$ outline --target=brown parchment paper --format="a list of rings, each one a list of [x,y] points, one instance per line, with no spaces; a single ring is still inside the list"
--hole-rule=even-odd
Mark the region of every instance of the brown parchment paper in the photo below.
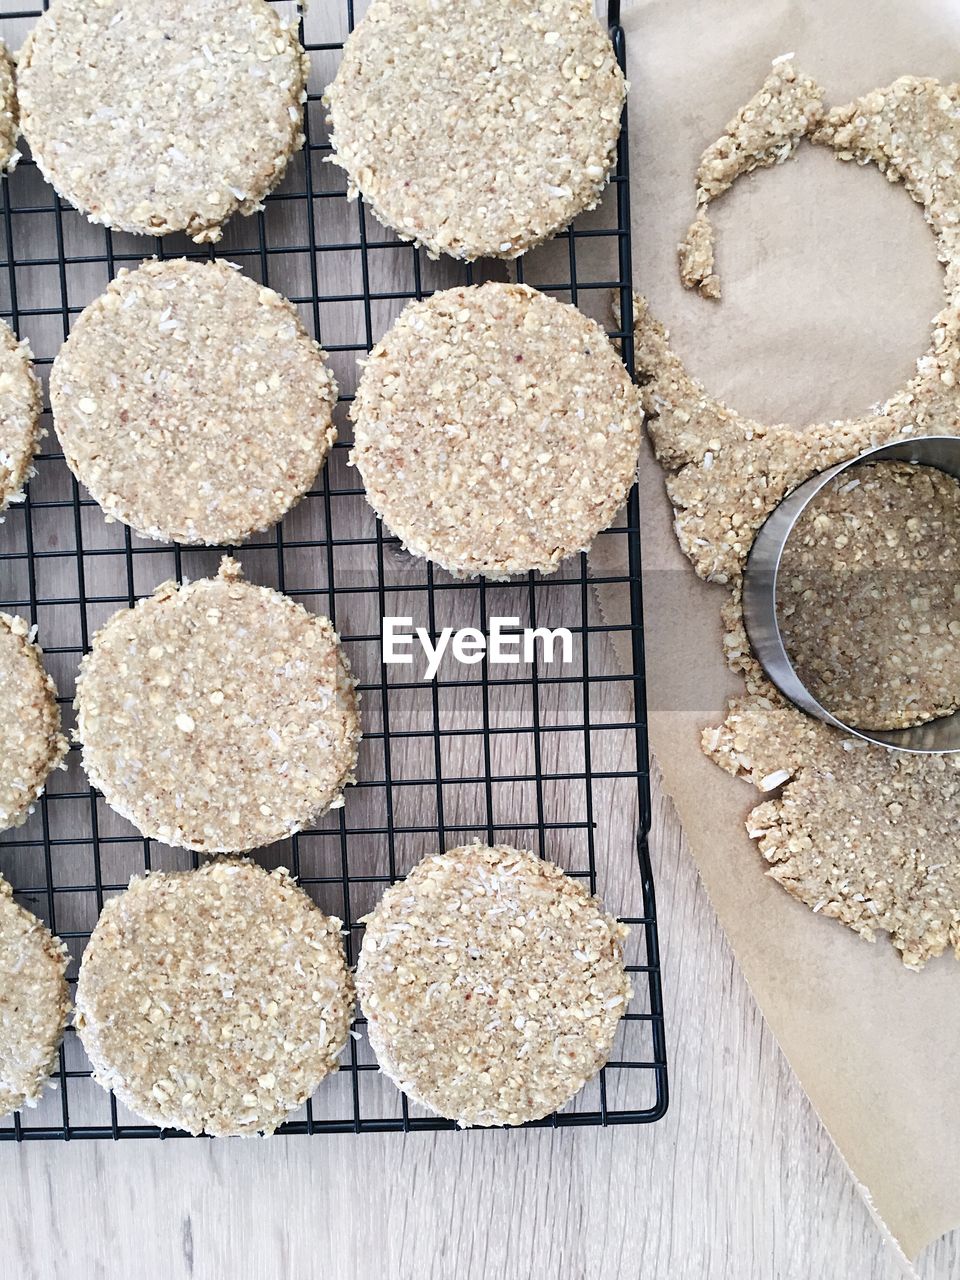
[[[626,0],[623,16],[630,60],[634,278],[692,373],[731,405],[763,420],[800,423],[859,413],[904,382],[927,343],[929,320],[941,305],[941,271],[920,208],[871,168],[842,165],[824,150],[804,145],[794,162],[741,180],[713,209],[724,301],[715,305],[683,291],[677,278],[675,248],[694,210],[694,172],[700,152],[759,86],[773,57],[795,50],[799,66],[824,84],[828,104],[838,104],[907,72],[960,79],[960,0]],[[710,764],[699,752],[699,728],[721,721],[726,696],[739,686],[722,661],[718,612],[724,589],[699,582],[676,546],[661,473],[649,455],[640,469],[652,744],[707,889],[759,1005],[870,1204],[909,1257],[960,1220],[960,966],[952,956],[931,963],[921,975],[905,970],[885,938],[870,946],[836,923],[816,917],[763,875],[763,861],[742,824],[758,794]],[[960,832],[943,831],[952,855],[960,857]]]

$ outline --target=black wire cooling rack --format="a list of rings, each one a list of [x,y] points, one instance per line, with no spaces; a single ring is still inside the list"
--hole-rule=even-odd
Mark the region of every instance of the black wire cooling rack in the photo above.
[[[340,440],[310,494],[271,534],[258,536],[237,550],[249,579],[277,587],[335,621],[360,684],[365,734],[356,789],[314,829],[256,855],[265,865],[290,865],[319,905],[348,922],[351,960],[356,955],[363,917],[388,884],[428,853],[476,838],[528,846],[585,880],[632,926],[627,955],[635,992],[607,1066],[565,1110],[539,1123],[556,1126],[651,1122],[667,1110],[667,1082],[654,889],[646,838],[650,816],[637,496],[634,490],[619,525],[601,536],[593,569],[582,554],[553,577],[465,583],[405,554],[374,518],[346,458],[350,436],[340,404]],[[334,74],[343,40],[362,12],[351,0],[314,0],[300,30],[313,64],[306,114],[307,144],[261,215],[233,220],[213,250],[178,238],[150,241],[97,228],[56,197],[27,156],[0,188],[0,313],[29,340],[43,376],[75,316],[121,268],[150,256],[223,256],[291,298],[328,352],[346,403],[356,384],[356,359],[370,349],[405,303],[438,288],[506,273],[503,264],[436,263],[386,230],[346,197],[342,173],[330,164],[320,93]],[[0,529],[0,608],[30,617],[58,686],[65,726],[71,728],[74,675],[95,631],[108,617],[172,576],[193,578],[214,572],[221,552],[147,543],[103,515],[72,479],[50,429],[24,504],[10,508]],[[71,978],[104,900],[145,869],[190,867],[195,856],[144,840],[88,787],[75,748],[25,825],[0,837],[0,867],[24,905],[44,918],[71,949]],[[602,205],[548,245],[511,265],[512,274],[611,323],[611,294],[619,295],[622,328],[612,331],[632,372],[630,206],[625,118],[616,172]],[[435,634],[445,625],[486,627],[490,616],[518,619],[518,626],[567,626],[576,640],[573,666],[539,660],[522,667],[459,666],[446,658],[435,681],[424,680],[423,665],[385,667],[380,658],[380,620],[384,613],[409,617]],[[411,1104],[379,1073],[359,1018],[341,1068],[280,1131],[286,1133],[440,1129],[452,1126]],[[68,1029],[52,1089],[36,1108],[0,1122],[0,1140],[168,1136],[140,1121],[94,1083],[77,1037]],[[594,596],[595,583],[624,591],[631,621],[607,626]],[[15,50],[39,13],[0,2],[3,36]],[[608,17],[618,58],[624,65],[624,37],[615,0]],[[633,674],[619,674],[613,646],[632,658]]]

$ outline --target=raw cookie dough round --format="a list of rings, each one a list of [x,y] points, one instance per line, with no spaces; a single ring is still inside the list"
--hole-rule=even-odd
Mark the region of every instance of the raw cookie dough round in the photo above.
[[[873,729],[900,729],[949,714],[960,706],[960,481],[936,468],[883,461],[846,470],[829,485],[802,514],[784,550],[777,581],[778,616],[785,647],[801,680],[822,705],[847,724]]]
[[[42,403],[39,385],[31,364],[31,354],[27,341],[19,342],[7,323],[0,319],[0,512],[20,496],[23,485],[31,473],[32,461],[41,436],[40,419]]]
[[[600,326],[574,308],[522,285],[490,283],[444,291],[407,307],[368,358],[351,411],[355,424],[355,444],[350,456],[361,473],[371,505],[413,554],[427,557],[459,576],[482,574],[498,577],[529,570],[554,571],[562,559],[586,548],[596,534],[611,523],[635,479],[642,424],[640,395]]]
[[[191,871],[134,877],[127,891],[106,903],[83,957],[77,989],[75,1025],[99,1083],[139,1116],[156,1125],[219,1136],[273,1132],[293,1110],[301,1106],[336,1065],[348,1035],[353,1005],[353,985],[346,967],[339,920],[323,914],[282,868],[270,873],[246,860],[224,859]]]
[[[55,0],[28,36],[20,53],[17,80],[22,130],[40,170],[60,194],[95,221],[119,230],[154,235],[183,231],[199,242],[219,240],[223,223],[236,211],[249,215],[282,178],[290,156],[303,145],[301,119],[309,63],[293,29],[286,28],[266,0],[190,0]]]
[[[16,147],[19,131],[19,118],[15,77],[15,63],[4,41],[0,38],[0,169],[10,172],[15,168],[20,158],[20,154]]]
[[[337,434],[331,418],[338,390],[320,348],[306,332],[292,303],[221,261],[196,262],[180,260],[147,262],[134,272],[121,271],[103,294],[84,310],[54,361],[49,387],[55,424],[68,465],[106,512],[148,538],[185,543],[234,543],[277,522],[309,489]]]
[[[241,581],[239,565],[225,556],[218,576],[180,587],[169,581],[133,608],[119,611],[98,634],[81,664],[77,685],[77,731],[88,776],[113,808],[151,838],[204,853],[250,850],[289,836],[342,802],[342,787],[352,779],[361,737],[354,683],[333,626],[276,591]]]
[[[424,859],[403,882],[389,888],[368,918],[357,969],[357,988],[371,1043],[381,1067],[410,1098],[463,1125],[515,1125],[547,1115],[567,1103],[605,1063],[631,992],[621,950],[627,929],[604,912],[596,898],[556,866],[522,850],[476,844]]]
[[[335,162],[347,171],[351,195],[360,192],[383,223],[431,251],[468,259],[484,256],[513,258],[564,228],[582,210],[596,206],[614,163],[626,86],[609,39],[586,0],[475,0],[470,4],[425,5],[414,0],[376,0],[347,42],[338,74],[326,92]]]
[[[37,1103],[48,1080],[62,1037],[70,1005],[65,973],[69,957],[63,944],[33,915],[15,902],[11,885],[0,876],[0,1116]]]
[[[31,805],[40,796],[49,773],[61,764],[67,750],[67,743],[60,731],[60,715],[55,684],[43,667],[40,649],[30,641],[30,629],[25,619],[0,612],[0,830],[21,824],[29,814]]]

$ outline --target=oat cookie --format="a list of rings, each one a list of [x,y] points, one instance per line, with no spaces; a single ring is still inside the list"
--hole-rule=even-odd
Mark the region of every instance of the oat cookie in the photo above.
[[[108,803],[150,838],[202,852],[245,851],[289,836],[343,801],[342,787],[353,780],[360,735],[355,683],[331,624],[275,591],[243,582],[239,564],[224,556],[218,576],[180,587],[169,581],[132,609],[120,610],[95,637],[91,652],[83,658],[77,684],[77,735],[83,746],[83,761],[92,784],[101,789]]]
[[[467,260],[483,256],[513,258],[561,230],[579,213],[597,204],[614,164],[626,87],[610,41],[587,0],[478,0],[468,5],[444,2],[430,5],[413,0],[376,0],[345,45],[341,66],[324,99],[332,126],[333,160],[348,172],[348,193],[362,195],[378,218],[405,239],[417,241],[435,255],[442,252]]]
[[[587,547],[597,533],[611,523],[635,479],[642,419],[639,393],[600,326],[574,308],[524,286],[490,283],[445,291],[408,306],[369,357],[351,411],[355,424],[355,444],[350,457],[361,473],[371,505],[412,553],[429,558],[459,576],[483,574],[496,578],[529,570],[554,571],[563,559]]]
[[[40,796],[49,773],[63,762],[68,744],[60,731],[60,715],[54,682],[44,669],[40,649],[32,641],[31,629],[25,619],[0,612],[0,830],[19,825],[26,820],[34,801]]]
[[[35,1106],[49,1080],[71,1005],[65,976],[68,960],[66,949],[35,916],[15,902],[11,885],[0,875],[0,1117],[26,1106]]]
[[[403,882],[391,887],[368,918],[357,970],[358,993],[379,1065],[410,1098],[463,1125],[514,1125],[545,1116],[568,1102],[608,1059],[619,1020],[632,994],[621,951],[628,930],[603,911],[600,902],[553,864],[522,850],[476,844],[424,859]]]
[[[134,877],[127,891],[106,903],[83,957],[77,989],[75,1024],[99,1083],[150,1124],[219,1136],[271,1133],[334,1071],[348,1035],[353,1005],[353,985],[346,967],[339,920],[323,914],[283,868],[269,873],[248,860],[219,859],[196,870]]]
[[[16,146],[19,133],[19,116],[15,78],[15,63],[4,41],[0,38],[0,169],[12,172],[21,158]]]
[[[338,392],[322,351],[306,331],[293,305],[223,261],[149,261],[133,272],[121,271],[104,293],[84,310],[54,361],[49,388],[55,423],[68,465],[110,517],[125,522],[145,537],[184,543],[234,543],[277,522],[307,492],[337,435],[331,416]]]
[[[848,470],[828,485],[801,516],[785,548],[778,576],[778,616],[785,647],[802,681],[823,706],[846,723],[872,729],[900,729],[949,714],[960,706],[960,481],[932,467],[882,461]]]
[[[60,194],[94,221],[120,230],[157,236],[182,231],[199,242],[220,240],[223,224],[235,212],[251,214],[282,178],[291,155],[303,145],[302,104],[305,98],[308,62],[295,34],[265,0],[192,0],[188,5],[176,0],[55,0],[28,36],[18,59],[18,88],[22,131],[42,172]]]
[[[40,387],[32,367],[30,347],[26,341],[19,342],[8,325],[0,319],[0,513],[11,503],[20,500],[24,483],[32,473],[32,461],[42,434],[39,423],[42,404]]]

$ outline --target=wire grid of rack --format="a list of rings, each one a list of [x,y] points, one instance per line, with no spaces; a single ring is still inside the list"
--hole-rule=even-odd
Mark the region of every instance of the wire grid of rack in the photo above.
[[[365,734],[358,777],[345,806],[295,838],[254,855],[266,865],[290,865],[319,905],[347,921],[349,958],[355,959],[363,916],[387,886],[427,853],[477,838],[529,846],[589,883],[632,926],[627,958],[635,990],[607,1067],[563,1111],[538,1123],[555,1126],[651,1122],[663,1116],[668,1100],[654,889],[646,838],[650,817],[637,497],[634,491],[618,526],[602,535],[605,571],[594,573],[584,553],[551,578],[463,582],[405,554],[369,511],[354,471],[345,466],[350,434],[342,411],[356,384],[356,364],[406,302],[442,287],[507,274],[502,264],[432,262],[347,200],[341,172],[321,162],[330,151],[319,97],[362,6],[326,0],[299,20],[313,66],[306,112],[306,146],[260,215],[231,221],[219,246],[201,248],[181,238],[151,241],[96,228],[54,195],[27,156],[0,190],[0,312],[31,344],[43,378],[74,317],[120,269],[150,256],[223,256],[290,297],[328,352],[341,388],[340,439],[309,495],[279,526],[236,549],[249,579],[276,587],[334,620],[360,683]],[[146,543],[120,524],[108,524],[68,471],[51,428],[24,504],[10,509],[0,530],[0,608],[25,615],[37,626],[69,730],[75,668],[98,626],[170,576],[194,578],[214,571],[221,551]],[[44,918],[72,951],[71,979],[105,897],[122,891],[132,873],[196,866],[196,856],[146,841],[89,789],[74,747],[65,773],[55,773],[27,825],[0,836],[0,867],[24,905]],[[625,117],[616,172],[601,207],[511,267],[513,275],[603,318],[632,372],[630,208]],[[491,615],[518,619],[518,626],[567,626],[577,642],[572,671],[540,660],[521,668],[443,666],[432,683],[415,667],[383,666],[379,622],[384,614],[406,615],[435,634],[445,625],[486,627]],[[379,1072],[359,1019],[340,1068],[280,1133],[439,1129],[452,1126],[407,1101]],[[51,1089],[37,1108],[0,1122],[0,1140],[172,1136],[144,1124],[94,1083],[77,1037],[68,1029]],[[608,627],[593,595],[597,581],[628,593],[630,622]],[[7,42],[15,49],[40,11],[15,9],[4,0],[0,12]],[[617,56],[624,63],[624,40],[615,0],[607,13]],[[622,674],[613,657],[613,639],[626,640],[634,671]],[[621,329],[611,329],[611,293],[620,299]]]

